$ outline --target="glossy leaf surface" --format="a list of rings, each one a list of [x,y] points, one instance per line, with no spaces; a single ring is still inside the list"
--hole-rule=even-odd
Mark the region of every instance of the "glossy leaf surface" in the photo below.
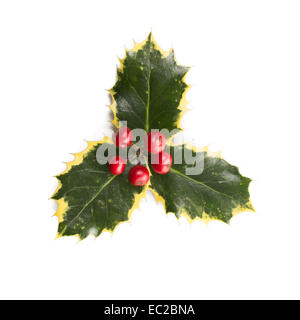
[[[248,188],[251,180],[241,175],[237,167],[231,165],[217,156],[209,155],[207,151],[202,151],[197,153],[203,164],[201,174],[191,175],[186,174],[186,169],[193,166],[186,164],[173,164],[171,170],[166,174],[162,175],[158,174],[152,170],[151,185],[153,189],[165,203],[166,211],[175,213],[178,218],[182,213],[192,219],[198,218],[205,219],[216,219],[228,222],[236,212],[248,209],[252,211],[252,206],[249,199],[249,193]],[[170,148],[174,159],[174,152],[181,153],[184,159],[184,152],[188,153],[186,146],[179,146]],[[197,152],[192,151],[194,158]]]
[[[170,131],[178,127],[178,121],[184,105],[183,96],[187,86],[183,79],[189,68],[181,66],[176,63],[173,50],[168,53],[164,53],[155,43],[151,34],[150,34],[145,42],[136,46],[133,50],[127,51],[126,56],[121,62],[121,67],[118,71],[118,80],[111,92],[116,103],[116,116],[119,121],[127,121],[127,124],[130,129],[140,128],[144,129],[148,132],[151,129],[167,129]]]

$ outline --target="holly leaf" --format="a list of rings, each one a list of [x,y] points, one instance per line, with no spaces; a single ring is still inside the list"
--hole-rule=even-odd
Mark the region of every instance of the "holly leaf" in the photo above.
[[[199,218],[205,220],[211,220],[215,219],[227,222],[237,213],[247,210],[249,211],[253,210],[249,197],[248,187],[251,180],[241,175],[237,167],[231,165],[217,155],[213,155],[206,151],[196,151],[184,145],[170,147],[170,151],[175,159],[175,153],[180,154],[186,154],[190,152],[194,158],[198,155],[198,159],[202,159],[203,165],[201,172],[195,175],[187,175],[186,170],[193,167],[186,164],[173,164],[171,169],[167,174],[161,175],[151,171],[151,187],[156,194],[158,200],[163,201],[167,212],[173,212],[179,218],[182,214],[191,219]]]
[[[58,236],[62,236],[77,235],[80,239],[84,239],[90,234],[97,236],[101,234],[104,230],[113,231],[119,223],[128,220],[131,213],[138,205],[140,198],[144,196],[146,188],[141,187],[137,187],[130,184],[128,180],[129,165],[121,175],[117,176],[110,173],[108,165],[99,165],[96,155],[98,147],[107,142],[103,141],[101,142],[89,142],[87,149],[81,153],[75,154],[75,160],[69,163],[68,162],[66,171],[57,177],[60,182],[58,189],[52,198],[58,201],[58,209],[56,215],[59,220]]]
[[[113,123],[118,127],[118,121],[127,121],[127,126],[131,129],[139,128],[144,129],[148,132],[151,129],[168,129],[169,131],[180,128],[179,121],[181,113],[184,111],[186,101],[184,96],[188,87],[184,80],[188,67],[181,66],[176,63],[173,50],[167,53],[160,49],[154,40],[151,32],[147,38],[142,44],[136,44],[132,50],[126,52],[126,57],[121,61],[121,67],[117,70],[118,78],[116,84],[110,91],[113,101],[111,108],[115,116]]]

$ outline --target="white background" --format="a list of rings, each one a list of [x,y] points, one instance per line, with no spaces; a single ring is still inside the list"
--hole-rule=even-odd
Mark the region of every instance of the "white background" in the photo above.
[[[0,298],[93,298],[97,299],[122,298],[131,299],[190,298],[195,299],[226,298],[233,299],[300,298],[300,260],[299,256],[300,232],[299,196],[300,192],[299,156],[300,60],[300,5],[299,1],[101,1],[10,1],[0,1],[0,105],[1,169],[0,177],[1,197],[0,222]],[[172,213],[166,215],[162,205],[156,203],[150,192],[141,202],[140,209],[135,211],[130,222],[121,224],[113,234],[105,233],[95,240],[91,238],[79,243],[75,237],[56,239],[57,219],[53,216],[57,204],[49,198],[58,186],[54,177],[66,168],[62,161],[72,161],[71,153],[80,151],[86,147],[84,140],[100,140],[109,126],[109,99],[107,91],[115,82],[118,57],[124,57],[124,47],[131,48],[134,40],[143,41],[151,30],[160,46],[166,50],[173,46],[179,64],[193,66],[186,81],[193,86],[187,96],[191,110],[184,118],[182,125],[196,146],[209,145],[213,152],[221,149],[224,159],[240,167],[241,174],[253,178],[250,190],[256,213],[243,213],[234,218],[229,226],[220,222],[190,224],[183,218],[178,222]]]

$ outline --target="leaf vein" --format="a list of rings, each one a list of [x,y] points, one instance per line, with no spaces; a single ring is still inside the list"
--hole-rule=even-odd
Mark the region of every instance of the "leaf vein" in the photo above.
[[[61,233],[62,236],[66,231],[69,226],[77,219],[78,219],[85,209],[94,201],[109,183],[116,177],[118,176],[114,175],[96,192],[96,193],[82,208],[79,212],[64,228]]]
[[[228,195],[217,190],[211,187],[200,181],[194,179],[189,176],[188,176],[173,168],[171,168],[171,171],[193,182],[201,185],[214,192],[231,199],[234,200],[232,196]]]

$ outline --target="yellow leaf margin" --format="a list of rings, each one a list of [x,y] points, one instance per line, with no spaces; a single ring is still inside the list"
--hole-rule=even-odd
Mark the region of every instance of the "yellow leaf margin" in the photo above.
[[[74,160],[66,163],[66,168],[59,176],[65,174],[69,172],[73,166],[80,165],[84,160],[84,159],[92,149],[96,146],[100,144],[107,143],[112,143],[112,139],[106,136],[103,140],[97,141],[86,141],[88,145],[82,152],[77,153],[73,154]],[[64,221],[64,215],[68,210],[69,206],[67,201],[63,198],[58,200],[54,199],[57,204],[57,208],[56,213],[53,215],[58,218],[58,222],[60,223]],[[128,219],[129,221],[134,210],[139,208],[139,204],[141,199],[146,197],[146,192],[149,186],[149,182],[144,188],[142,192],[134,195],[134,203],[132,207],[128,213]],[[112,234],[116,227],[123,223],[127,221],[122,221],[115,226],[113,230],[105,229],[104,228],[102,232],[106,231]],[[51,198],[55,196],[62,186],[62,185],[59,179],[57,179],[59,184],[56,190]],[[62,235],[58,233],[56,238],[62,237]],[[73,235],[78,237],[80,241],[79,235]]]
[[[164,59],[174,51],[172,47],[169,51],[165,51],[159,47],[151,32],[146,39],[140,43],[134,41],[134,45],[132,49],[129,50],[125,49],[125,58],[119,58],[120,66],[118,67],[118,71],[123,72],[124,66],[124,62],[129,52],[136,52],[142,49],[150,38],[151,43],[154,45],[155,49],[159,51]],[[190,109],[187,108],[188,101],[186,98],[187,93],[191,86],[186,83],[186,79],[187,73],[182,80],[187,86],[181,98],[178,108],[181,111],[178,119],[176,123],[177,127],[182,130],[181,123],[182,118]],[[112,102],[109,108],[113,114],[113,118],[112,123],[116,128],[119,128],[119,121],[117,117],[117,105],[116,101],[114,97],[116,93],[112,88],[108,90],[110,94]]]

